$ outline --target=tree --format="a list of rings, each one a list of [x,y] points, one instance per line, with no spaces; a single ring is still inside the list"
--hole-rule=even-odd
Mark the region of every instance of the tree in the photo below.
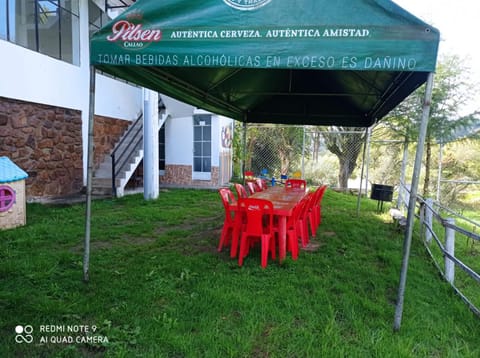
[[[337,156],[339,163],[338,184],[341,189],[346,189],[348,186],[348,181],[357,165],[357,160],[361,150],[365,133],[364,128],[353,128],[330,126],[327,132],[323,132],[323,136],[328,150]]]
[[[480,178],[480,157],[478,154],[480,150],[480,144],[478,140],[468,139],[447,144],[443,150],[442,166],[442,178],[449,180],[442,183],[442,203],[446,203],[449,207],[456,202],[462,192],[470,186]]]
[[[478,123],[478,111],[465,115],[459,113],[471,99],[473,86],[469,79],[470,70],[458,56],[451,55],[445,57],[439,61],[436,72],[430,107],[430,115],[425,142],[425,173],[423,191],[423,197],[429,196],[430,190],[430,174],[432,158],[432,146],[436,143],[445,143],[455,139],[461,131],[466,132]],[[406,138],[411,142],[418,138],[419,123],[421,119],[424,96],[424,85],[404,101],[382,122],[401,138]]]

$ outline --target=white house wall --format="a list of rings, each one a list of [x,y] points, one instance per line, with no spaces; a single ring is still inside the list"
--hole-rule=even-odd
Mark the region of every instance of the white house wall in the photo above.
[[[193,120],[191,116],[189,117],[173,118],[169,118],[166,124],[165,131],[166,142],[165,145],[165,158],[166,164],[185,165],[193,166]]]
[[[82,114],[83,148],[83,164],[87,162],[87,155],[89,100],[89,85],[90,71],[89,48],[88,13],[88,1],[79,1],[80,18],[80,66],[70,64],[22,47],[4,40],[0,40],[0,53],[5,55],[0,56],[0,96],[24,101],[80,110]],[[102,75],[97,75],[96,79],[95,114],[113,118],[133,120],[141,113],[142,105],[142,91],[138,88]],[[83,181],[86,182],[87,166],[83,165]]]
[[[193,116],[188,116],[190,117],[170,118],[166,121],[165,134],[166,138],[165,157],[166,164],[181,165],[188,165],[193,167]],[[223,122],[220,121],[219,116],[212,115],[212,166],[219,166],[219,156],[215,153],[219,153],[221,141],[221,126]],[[201,112],[205,114],[210,112]]]
[[[142,89],[103,75],[96,75],[96,82],[95,105],[95,113],[98,115],[127,120],[135,120],[142,111]]]
[[[169,114],[173,117],[180,117],[178,118],[191,116],[194,112],[195,111],[195,107],[191,105],[179,101],[166,95],[162,94],[161,93],[161,98],[163,102],[168,110]]]
[[[88,107],[88,90],[89,75],[82,67],[75,66],[0,39],[0,53],[9,55],[0,57],[0,69],[2,78],[0,82],[0,96],[31,102],[80,110]]]

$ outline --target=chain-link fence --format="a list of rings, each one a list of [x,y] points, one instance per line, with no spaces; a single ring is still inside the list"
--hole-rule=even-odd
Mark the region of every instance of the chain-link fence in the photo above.
[[[399,181],[402,164],[402,142],[372,140],[369,132],[363,128],[355,130],[335,127],[327,129],[321,127],[301,126],[263,126],[248,126],[246,137],[245,158],[245,170],[253,171],[255,175],[279,179],[283,176],[293,177],[298,176],[304,178],[313,185],[325,184],[334,188],[353,189],[368,188],[370,183],[397,185]]]
[[[256,125],[247,125],[244,170],[254,171],[255,175],[278,180],[283,176],[293,177],[298,176],[304,178],[312,185],[325,184],[334,188],[368,191],[372,183],[393,186],[396,193],[401,181],[407,184],[411,179],[416,143],[405,143],[401,140],[386,140],[383,130],[376,128],[372,130],[331,127]],[[426,197],[432,197],[444,205],[461,210],[480,207],[480,140],[459,141],[443,145],[433,143],[430,147],[430,169],[426,180],[426,159],[420,177],[419,193]],[[241,178],[241,170],[239,165],[236,175]],[[242,138],[241,130],[236,134]]]
[[[465,139],[445,144],[438,144],[432,147],[431,151],[432,155],[432,161],[434,168],[431,173],[432,177],[430,181],[432,184],[431,196],[435,198],[437,202],[461,212],[465,210],[478,211],[480,208],[480,155],[480,140],[476,139]]]

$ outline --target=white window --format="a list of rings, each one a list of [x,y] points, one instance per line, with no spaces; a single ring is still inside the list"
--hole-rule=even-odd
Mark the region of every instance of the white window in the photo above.
[[[0,0],[0,38],[41,53],[55,58],[64,61],[77,65],[79,64],[79,11],[78,0]]]
[[[193,139],[193,180],[211,180],[211,158],[212,136],[211,115],[200,114],[202,115],[194,115],[193,120],[193,128],[194,132]]]

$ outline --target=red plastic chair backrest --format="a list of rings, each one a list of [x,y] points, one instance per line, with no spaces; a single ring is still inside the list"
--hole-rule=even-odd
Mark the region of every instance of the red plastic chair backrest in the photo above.
[[[318,205],[320,205],[327,187],[326,185],[322,185],[322,186],[318,188],[315,192],[315,203]]]
[[[246,199],[239,199],[238,204],[238,208],[244,213],[246,220],[244,231],[250,235],[259,236],[263,234],[272,234],[273,226],[273,203],[269,200],[253,198],[248,198]],[[264,219],[266,215],[266,220]]]
[[[247,198],[248,196],[248,195],[245,188],[242,184],[238,183],[235,183],[234,185],[237,195],[237,197],[238,199],[243,198]]]
[[[307,184],[306,181],[307,180],[299,179],[295,179],[289,178],[291,179],[287,179],[285,183],[285,187],[290,188],[301,188],[306,189]]]
[[[234,195],[233,194],[230,189],[226,188],[222,188],[218,190],[221,197],[225,210],[225,217],[226,221],[231,222],[233,221],[231,207],[229,206],[237,204],[237,202]]]
[[[315,196],[313,192],[309,192],[302,200],[303,201],[305,201],[300,214],[298,215],[301,217],[305,217],[303,216],[309,212],[309,211],[313,206],[315,202]]]
[[[253,182],[249,182],[251,181],[247,182],[247,185],[249,189],[250,193],[250,195],[254,194],[255,192],[259,191],[255,186],[257,185]]]
[[[266,181],[264,179],[258,178],[257,177],[255,184],[256,184],[256,188],[255,189],[259,190],[257,191],[262,191],[266,189],[267,189]]]
[[[300,218],[301,218],[302,214],[305,209],[305,207],[309,202],[310,198],[308,195],[306,196],[300,200],[294,208],[291,216],[289,218],[288,216],[288,221],[287,225],[288,227],[293,226],[296,221]]]

